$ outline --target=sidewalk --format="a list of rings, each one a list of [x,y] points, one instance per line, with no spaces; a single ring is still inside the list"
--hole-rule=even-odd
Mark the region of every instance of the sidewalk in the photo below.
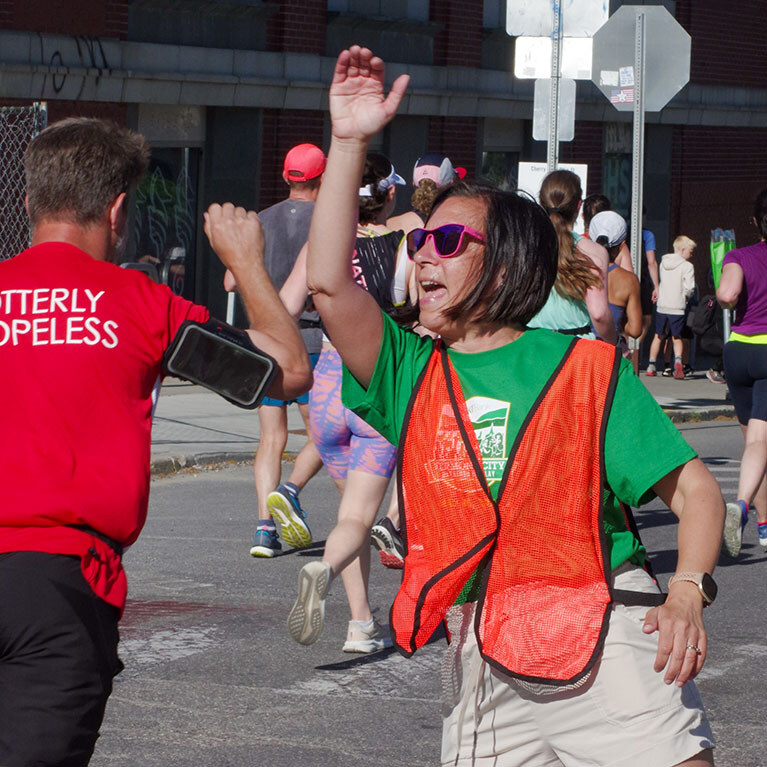
[[[204,388],[170,378],[162,388],[153,423],[151,458],[152,473],[156,475],[168,474],[189,467],[202,467],[228,461],[252,461],[259,439],[259,422],[257,411],[245,410],[232,405]],[[734,418],[732,404],[726,399],[727,387],[708,381],[703,370],[695,373],[694,378],[681,381],[660,376],[650,378],[641,373],[640,379],[673,421],[679,423],[694,420],[711,420],[719,417]],[[304,425],[296,406],[288,407],[289,434],[286,453],[294,455],[299,452],[306,439]]]

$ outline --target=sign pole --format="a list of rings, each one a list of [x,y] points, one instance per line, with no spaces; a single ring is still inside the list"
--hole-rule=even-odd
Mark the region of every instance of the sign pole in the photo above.
[[[636,276],[641,280],[642,261],[641,257],[644,154],[645,104],[644,96],[645,62],[645,12],[638,12],[636,17],[635,32],[634,79],[633,94],[633,140],[632,173],[631,232],[631,241],[630,246],[633,269]],[[629,342],[634,370],[638,373],[639,365],[639,339],[630,338]]]
[[[551,89],[549,127],[549,132],[547,152],[547,164],[548,172],[551,172],[557,168],[559,156],[559,127],[558,120],[559,104],[560,66],[562,50],[562,10],[560,0],[552,0],[553,21],[551,71],[550,85]]]
[[[227,324],[234,325],[235,310],[236,302],[236,296],[235,292],[231,292],[227,294],[226,320]]]
[[[641,278],[642,214],[643,194],[644,147],[645,119],[644,84],[645,74],[645,13],[639,12],[636,17],[635,38],[633,132],[632,189],[631,230],[631,252],[633,267],[637,278]]]

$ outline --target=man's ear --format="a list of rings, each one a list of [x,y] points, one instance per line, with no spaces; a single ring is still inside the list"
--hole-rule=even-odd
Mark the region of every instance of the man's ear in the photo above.
[[[128,216],[127,213],[127,196],[125,192],[121,192],[110,204],[108,212],[110,227],[116,234],[121,234],[126,224]]]

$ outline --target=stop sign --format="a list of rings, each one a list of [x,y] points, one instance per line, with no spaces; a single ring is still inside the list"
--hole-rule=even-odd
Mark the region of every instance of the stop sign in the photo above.
[[[634,106],[636,20],[640,12],[645,15],[644,44],[645,48],[644,103],[646,111],[660,111],[689,80],[690,66],[691,38],[683,28],[663,6],[623,6],[594,34],[593,44],[592,80],[619,111],[632,111]]]

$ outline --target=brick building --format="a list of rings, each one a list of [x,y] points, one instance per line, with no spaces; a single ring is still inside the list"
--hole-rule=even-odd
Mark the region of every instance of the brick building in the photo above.
[[[220,267],[207,251],[199,224],[201,211],[212,201],[229,200],[259,210],[286,195],[280,176],[282,157],[291,145],[306,140],[328,147],[327,88],[336,52],[355,41],[369,46],[387,61],[389,78],[408,70],[412,83],[397,118],[376,141],[406,178],[417,156],[427,150],[444,152],[474,175],[514,186],[520,161],[545,159],[546,145],[531,139],[532,81],[512,77],[514,41],[505,34],[506,0],[69,0],[0,0],[0,99],[4,105],[47,101],[50,121],[72,114],[104,115],[142,131],[153,144],[153,166],[137,198],[135,257],[148,254],[159,258],[169,278],[183,274],[175,286],[221,315],[225,309]],[[767,0],[663,0],[664,4],[692,36],[691,81],[662,112],[647,114],[645,204],[661,253],[682,232],[701,243],[696,264],[700,284],[704,286],[710,228],[735,228],[738,244],[749,244],[757,239],[748,214],[755,191],[767,185],[767,93],[760,21],[767,8]],[[631,114],[617,112],[590,82],[578,81],[575,140],[561,146],[560,159],[589,165],[589,192],[602,191],[624,205],[630,192]]]

